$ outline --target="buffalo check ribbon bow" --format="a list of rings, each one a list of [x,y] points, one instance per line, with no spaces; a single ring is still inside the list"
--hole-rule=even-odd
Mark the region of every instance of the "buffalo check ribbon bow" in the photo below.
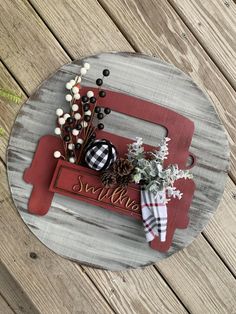
[[[156,196],[151,192],[141,187],[141,206],[142,216],[145,234],[147,242],[152,241],[157,235],[162,243],[166,241],[167,223],[167,207],[164,202],[165,196],[165,191],[160,191]]]

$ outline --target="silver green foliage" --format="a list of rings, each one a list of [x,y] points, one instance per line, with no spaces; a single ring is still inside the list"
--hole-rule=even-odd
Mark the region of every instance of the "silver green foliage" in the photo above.
[[[133,164],[135,168],[132,179],[137,184],[142,184],[143,187],[151,192],[156,196],[161,192],[165,191],[166,197],[165,202],[169,201],[171,197],[181,199],[183,195],[179,189],[178,191],[174,185],[175,181],[182,178],[186,179],[190,179],[193,177],[189,170],[183,170],[179,169],[177,164],[171,164],[164,168],[164,162],[168,155],[168,143],[171,138],[165,137],[161,142],[158,147],[159,149],[155,150],[152,152],[145,152],[142,138],[136,138],[136,142],[128,145],[128,158]]]

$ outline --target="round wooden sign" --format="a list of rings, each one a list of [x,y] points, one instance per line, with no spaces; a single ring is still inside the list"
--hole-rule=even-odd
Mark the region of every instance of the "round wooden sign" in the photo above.
[[[172,65],[155,58],[139,54],[121,53],[102,53],[63,66],[53,75],[43,83],[21,108],[12,131],[8,149],[8,170],[9,182],[13,199],[22,219],[41,242],[58,254],[84,264],[111,270],[119,270],[149,265],[169,256],[191,243],[203,229],[216,209],[223,193],[229,162],[229,150],[226,134],[210,101],[189,77]],[[55,110],[60,107],[66,110],[68,105],[65,101],[65,83],[76,76],[84,62],[90,63],[91,68],[84,78],[84,84],[93,88],[96,79],[104,68],[110,68],[111,76],[105,82],[104,88],[111,91],[118,92],[151,102],[172,110],[193,121],[195,125],[195,129],[190,150],[197,157],[197,162],[192,170],[196,187],[193,200],[189,212],[190,223],[187,229],[176,229],[171,248],[166,252],[159,252],[150,248],[145,239],[142,222],[126,216],[68,197],[55,193],[50,211],[44,216],[38,216],[28,213],[27,205],[32,186],[23,181],[23,173],[31,164],[39,139],[44,135],[54,133],[55,123]],[[112,112],[106,122],[106,130],[117,135],[132,139],[136,137],[142,137],[145,143],[155,147],[166,134],[166,130],[163,126],[155,124],[118,112]],[[179,141],[185,141],[183,136]]]

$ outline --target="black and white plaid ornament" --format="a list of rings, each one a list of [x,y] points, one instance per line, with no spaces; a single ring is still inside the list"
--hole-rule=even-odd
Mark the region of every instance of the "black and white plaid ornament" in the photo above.
[[[88,147],[85,154],[85,160],[88,166],[93,169],[99,171],[103,170],[108,169],[115,160],[116,160],[117,156],[117,151],[114,145],[110,142],[107,140],[104,139],[100,140],[96,140],[91,143]]]

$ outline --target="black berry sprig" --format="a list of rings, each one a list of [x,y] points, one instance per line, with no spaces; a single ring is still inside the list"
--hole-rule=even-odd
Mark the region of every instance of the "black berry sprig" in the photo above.
[[[96,84],[98,87],[98,95],[96,98],[93,94],[88,95],[90,92],[87,93],[87,96],[90,96],[89,101],[92,107],[91,112],[91,117],[89,120],[91,121],[86,131],[85,138],[81,152],[78,158],[78,163],[80,162],[82,154],[84,149],[88,143],[96,138],[96,130],[100,130],[104,129],[104,124],[99,120],[102,120],[105,116],[111,112],[110,108],[106,108],[104,109],[104,113],[102,113],[102,109],[98,104],[98,103],[99,98],[103,98],[106,96],[106,92],[100,88],[103,84],[104,77],[108,77],[110,75],[110,71],[108,69],[104,69],[103,72],[103,77],[101,78],[96,79]]]
[[[90,68],[90,64],[85,63],[81,69],[80,74],[66,84],[66,89],[70,91],[64,98],[70,103],[70,113],[64,113],[62,109],[58,108],[56,111],[57,119],[57,126],[55,129],[55,134],[60,136],[63,142],[65,156],[62,156],[59,151],[54,152],[54,157],[58,158],[62,157],[72,163],[80,163],[85,148],[91,140],[96,139],[96,131],[104,129],[104,125],[102,122],[105,116],[110,114],[111,110],[110,108],[102,108],[98,103],[99,99],[106,97],[106,92],[102,88],[104,78],[109,76],[110,72],[107,68],[102,71],[103,77],[96,79],[96,84],[98,87],[98,93],[96,97],[93,91],[89,90],[84,96],[81,92],[82,91],[81,84],[82,78]]]
[[[104,125],[100,120],[103,120],[105,116],[106,115],[110,114],[111,111],[110,108],[106,108],[104,109],[104,113],[102,113],[102,109],[101,107],[97,105],[94,109],[96,114],[97,120],[99,120],[97,126],[97,129],[101,130],[104,129]],[[99,88],[99,90],[98,94],[100,98],[102,98],[106,97],[106,92],[103,90],[101,88],[103,84],[104,77],[108,77],[110,74],[110,73],[109,69],[104,69],[102,73],[103,75],[103,77],[96,80],[96,83]]]

